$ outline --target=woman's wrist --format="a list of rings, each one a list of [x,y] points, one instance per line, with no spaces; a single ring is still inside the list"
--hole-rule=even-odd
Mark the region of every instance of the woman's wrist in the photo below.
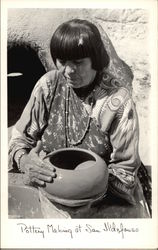
[[[21,163],[25,162],[23,161],[24,159],[27,155],[28,154],[26,150],[24,149],[20,149],[22,150],[18,150],[15,155],[14,160],[16,161],[17,167],[20,172],[24,172],[22,171],[24,170],[22,166],[24,165]]]

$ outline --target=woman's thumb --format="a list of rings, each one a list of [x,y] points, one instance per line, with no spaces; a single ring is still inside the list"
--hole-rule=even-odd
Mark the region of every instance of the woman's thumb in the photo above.
[[[42,149],[42,142],[39,140],[37,143],[35,149],[34,147],[34,152],[38,154],[39,154]]]

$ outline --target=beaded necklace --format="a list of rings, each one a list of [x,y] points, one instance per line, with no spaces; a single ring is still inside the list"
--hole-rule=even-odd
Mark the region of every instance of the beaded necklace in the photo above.
[[[90,110],[91,110],[89,114],[86,127],[84,133],[83,131],[83,135],[76,141],[75,141],[71,139],[70,140],[69,129],[69,125],[68,127],[69,121],[69,103],[70,89],[71,91],[70,86],[67,85],[66,90],[65,107],[65,128],[66,142],[66,146],[76,146],[80,144],[80,142],[81,144],[86,135],[89,129],[90,124],[91,120],[91,118],[94,102],[94,96],[95,88],[92,92],[92,98],[89,100],[91,101],[90,104]]]

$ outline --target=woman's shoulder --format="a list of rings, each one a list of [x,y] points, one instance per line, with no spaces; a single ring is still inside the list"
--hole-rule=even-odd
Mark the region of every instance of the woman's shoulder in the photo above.
[[[104,110],[107,105],[111,111],[116,111],[123,105],[128,101],[126,100],[132,99],[132,95],[128,88],[122,87],[119,87],[115,88],[111,88],[98,91],[101,93],[99,98],[97,99],[100,99],[100,105],[101,105]],[[99,97],[99,94],[98,95]]]
[[[44,96],[50,95],[50,94],[53,90],[54,89],[59,76],[59,75],[57,70],[52,70],[45,73],[45,74],[41,76],[41,77],[37,82],[35,86],[33,91],[35,96],[41,94],[39,93],[44,94]]]
[[[53,82],[57,80],[59,76],[59,72],[56,70],[52,70],[45,73],[45,74],[41,76],[42,77],[38,80],[38,84],[42,86],[46,84],[47,83],[55,83]]]
[[[124,105],[127,101],[128,100],[132,98],[130,91],[127,88],[123,87],[118,87],[120,88],[115,89],[109,93],[107,101],[108,105],[110,109],[110,110],[114,111],[118,110],[122,105]]]
[[[53,69],[47,72],[42,76],[45,80],[50,81],[52,81],[59,77],[59,71],[55,69]]]
[[[131,94],[129,90],[123,87],[121,87],[119,88],[109,92],[105,98],[103,98],[102,105],[100,106],[98,118],[99,123],[101,127],[101,130],[104,131],[108,130],[108,129],[115,118],[120,117],[118,118],[122,117],[122,115],[125,109],[127,109],[127,105],[129,110],[132,108],[132,103],[133,103]]]

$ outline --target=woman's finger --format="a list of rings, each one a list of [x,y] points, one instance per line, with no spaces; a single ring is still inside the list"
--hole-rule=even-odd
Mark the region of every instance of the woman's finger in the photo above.
[[[54,166],[52,165],[48,159],[47,159],[43,160],[43,162],[42,166],[43,166],[48,169],[52,171],[56,171]]]
[[[35,177],[31,178],[31,183],[35,184],[33,183],[35,183],[41,186],[45,186],[45,182],[44,181],[39,179]]]
[[[42,174],[37,174],[37,177],[36,178],[43,181],[48,182],[52,182],[53,181],[53,177],[44,175]]]
[[[34,164],[34,166],[38,166],[40,168],[47,170],[51,172],[55,172],[56,171],[53,165],[48,161],[43,160],[41,159],[37,156],[38,157],[35,157],[32,159]]]
[[[40,174],[50,177],[54,177],[52,178],[56,177],[56,175],[55,171],[53,171],[45,167],[37,166],[33,167],[35,168],[30,169],[30,172],[33,174],[38,173],[36,174]]]

